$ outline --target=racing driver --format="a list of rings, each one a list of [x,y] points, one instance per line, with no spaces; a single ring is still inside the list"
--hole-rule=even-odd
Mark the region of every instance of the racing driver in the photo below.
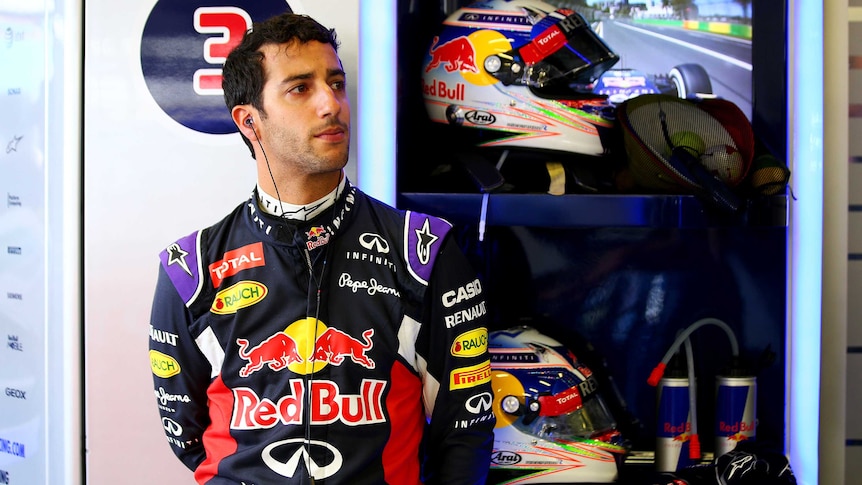
[[[223,72],[223,90],[229,111],[255,161],[258,181],[250,196],[222,220],[170,243],[162,252],[151,315],[149,347],[157,404],[169,445],[201,485],[299,483],[334,484],[481,484],[488,473],[494,424],[487,339],[487,310],[482,287],[444,220],[415,212],[396,210],[364,194],[344,177],[350,133],[350,111],[335,33],[307,16],[286,13],[254,25],[227,58]]]

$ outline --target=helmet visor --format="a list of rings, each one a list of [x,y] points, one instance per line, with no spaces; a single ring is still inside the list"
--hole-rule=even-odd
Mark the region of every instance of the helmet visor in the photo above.
[[[584,18],[578,12],[562,9],[550,14],[533,26],[531,41],[517,49],[517,53],[525,65],[522,82],[534,88],[556,85],[564,81],[568,84],[587,84],[593,82],[620,59],[591,28]]]
[[[523,432],[550,441],[568,441],[574,438],[597,438],[616,428],[616,424],[600,396],[593,396],[585,401],[577,410],[564,414],[553,416],[540,415],[532,421],[520,419],[513,424]],[[525,421],[530,421],[526,425]]]

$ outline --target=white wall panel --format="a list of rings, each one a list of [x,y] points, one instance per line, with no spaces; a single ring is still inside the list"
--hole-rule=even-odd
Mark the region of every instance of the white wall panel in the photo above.
[[[849,82],[850,86],[862,86],[862,69],[857,68],[855,69],[851,69],[849,75]],[[854,89],[849,89],[849,103],[854,104],[862,103],[862,90]],[[858,49],[855,53],[851,51],[851,55],[862,56],[862,49]],[[852,44],[854,41],[862,43],[862,39],[854,40],[851,40],[851,50],[853,49]]]
[[[849,170],[849,194],[848,196],[850,205],[862,205],[862,163],[850,163]],[[856,156],[862,156],[862,152],[861,152]],[[849,155],[853,156],[852,151]]]
[[[857,157],[862,156],[862,118],[851,118],[849,122],[848,132],[850,133],[848,149],[850,156],[855,156]],[[862,85],[860,85],[860,91],[862,91]]]
[[[862,447],[848,447],[846,455],[846,463],[844,484],[850,485],[858,482],[861,475],[862,477]]]
[[[848,8],[848,53],[849,57],[848,84],[848,124],[849,198],[850,209],[848,223],[849,259],[848,263],[847,344],[846,386],[845,469],[845,484],[857,483],[862,475],[862,416],[858,411],[862,390],[862,355],[859,351],[862,347],[862,301],[859,297],[862,293],[862,263],[860,251],[860,232],[862,228],[862,212],[859,212],[862,194],[862,132],[862,69],[862,11],[859,7]]]
[[[862,254],[862,212],[850,211],[848,214],[848,251],[852,254]]]
[[[81,164],[80,149],[81,83],[82,58],[80,41],[82,18],[80,4],[73,0],[50,2],[25,2],[0,0],[0,183],[0,340],[0,387],[5,391],[0,396],[0,484],[77,484],[82,480],[81,411],[81,388],[80,241],[81,216],[79,212]]]
[[[862,382],[857,371],[862,371],[862,354],[848,354],[847,365],[848,369],[847,384],[847,403],[862,403]],[[847,436],[849,440],[855,438],[858,440],[862,435],[862,413],[858,413],[858,404],[855,407],[851,405],[848,406],[847,421]]]
[[[848,347],[862,347],[862,303],[859,298],[850,297],[848,307],[848,336],[847,343]],[[851,293],[860,291],[862,288],[862,260],[851,260],[848,264],[848,288]],[[848,362],[848,375],[852,378],[862,375],[862,364],[857,368],[850,367],[850,362]],[[851,400],[848,402],[861,402]]]

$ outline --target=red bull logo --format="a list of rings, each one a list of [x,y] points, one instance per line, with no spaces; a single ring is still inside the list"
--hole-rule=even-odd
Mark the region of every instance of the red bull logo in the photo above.
[[[745,439],[745,437],[739,438],[739,436],[745,436],[741,433],[752,433],[755,429],[755,425],[753,421],[747,422],[742,421],[733,423],[732,424],[719,421],[718,426],[718,431],[728,436],[728,439],[733,439],[738,442],[741,439]],[[737,436],[737,439],[732,437]]]
[[[430,51],[431,60],[426,67],[425,71],[426,73],[442,65],[447,72],[463,71],[475,73],[479,73],[475,58],[475,50],[469,39],[465,36],[455,38],[438,46],[439,37],[435,35]]]
[[[446,82],[432,79],[430,85],[423,80],[422,83],[422,88],[425,95],[438,97],[449,100],[458,101],[464,101],[465,97],[466,85],[462,83],[455,83],[454,87],[449,86]]]
[[[318,227],[313,227],[306,233],[308,238],[311,239],[315,239],[319,237],[324,234],[326,233],[325,229],[321,226],[316,226]]]
[[[239,356],[248,362],[239,372],[240,377],[247,377],[251,374],[261,369],[266,365],[273,371],[279,371],[294,362],[301,363],[303,360],[298,351],[296,343],[292,338],[282,331],[270,337],[252,349],[248,350],[249,341],[239,338],[235,341],[239,347]]]
[[[739,433],[733,434],[729,436],[727,436],[727,440],[736,442],[748,440],[749,436],[748,435],[741,432]]]
[[[362,379],[359,394],[347,394],[342,392],[337,383],[326,380],[311,380],[310,385],[310,425],[328,425],[338,421],[351,426],[381,423],[386,421],[383,411],[383,396],[387,383],[381,380]],[[241,387],[233,389],[234,403],[231,422],[231,429],[266,429],[279,425],[302,425],[306,399],[303,379],[290,379],[290,393],[274,401],[268,398],[261,398],[253,389]]]
[[[718,376],[717,381],[717,388],[715,426],[716,439],[715,448],[715,456],[719,456],[735,448],[739,441],[753,439],[756,435],[756,378],[752,376],[744,377],[734,377]]]
[[[239,347],[238,355],[248,363],[240,369],[240,377],[246,377],[266,366],[276,372],[286,368],[298,374],[307,374],[318,371],[328,364],[339,366],[347,360],[369,369],[375,369],[375,363],[367,354],[373,347],[374,329],[364,330],[360,340],[338,329],[326,327],[323,323],[313,319],[303,319],[295,322],[282,331],[271,336],[251,349],[248,340],[240,338],[235,341]],[[312,335],[317,335],[317,339],[312,339]]]
[[[670,378],[666,377],[660,380],[657,410],[657,417],[655,467],[657,471],[675,471],[689,465],[693,464],[694,460],[690,455],[692,435],[692,423],[690,413],[688,378]]]
[[[689,441],[690,438],[691,424],[687,422],[683,422],[675,425],[670,423],[663,423],[663,431],[671,435],[674,441]]]
[[[316,339],[312,361],[324,361],[338,366],[348,357],[355,363],[372,370],[375,366],[373,360],[366,356],[366,352],[374,346],[371,339],[374,333],[374,329],[369,329],[361,333],[364,343],[335,328],[329,328]]]
[[[306,234],[308,239],[306,243],[308,250],[311,250],[318,247],[325,245],[329,242],[330,235],[323,226],[318,226],[310,229]]]

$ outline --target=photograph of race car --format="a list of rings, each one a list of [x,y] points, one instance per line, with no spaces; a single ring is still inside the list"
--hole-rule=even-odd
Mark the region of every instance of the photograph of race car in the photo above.
[[[675,66],[667,74],[648,75],[640,70],[632,68],[612,68],[605,72],[594,84],[591,89],[593,93],[607,97],[610,104],[618,104],[640,94],[666,94],[678,96],[679,98],[714,96],[712,86],[708,73],[700,64],[686,63]]]

